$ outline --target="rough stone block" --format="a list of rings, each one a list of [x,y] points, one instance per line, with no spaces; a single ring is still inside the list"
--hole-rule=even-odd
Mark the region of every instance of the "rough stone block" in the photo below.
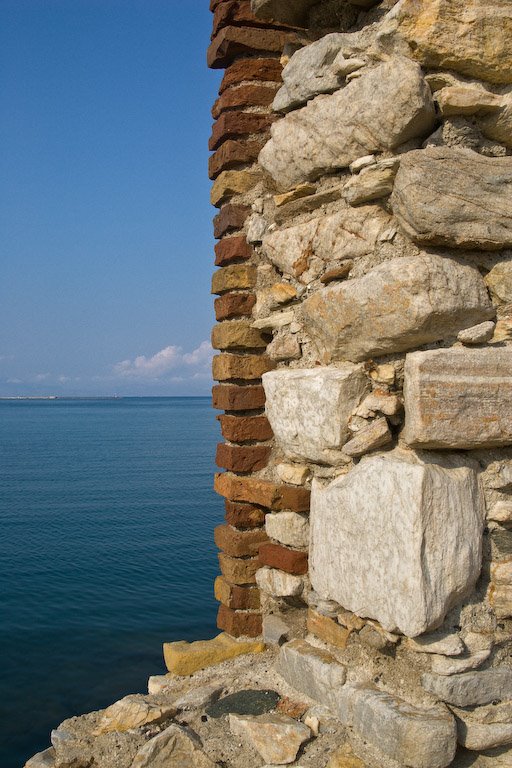
[[[260,543],[269,540],[264,529],[256,529],[241,531],[234,528],[228,525],[219,525],[214,530],[214,539],[216,546],[230,556],[234,557],[257,556]]]
[[[230,139],[224,141],[214,154],[210,156],[208,163],[209,179],[215,179],[224,171],[244,165],[255,163],[261,149],[265,142],[265,138],[245,141]]]
[[[240,529],[244,529],[261,527],[264,523],[266,511],[254,505],[241,502],[235,502],[225,499],[225,519],[228,524]]]
[[[346,646],[351,633],[351,630],[342,626],[333,619],[327,616],[321,614],[311,608],[308,609],[307,627],[308,631],[322,641],[344,650]]]
[[[324,489],[317,483],[313,483],[311,513],[310,577],[313,588],[322,598],[332,599],[359,616],[377,619],[388,632],[399,631],[411,637],[433,630],[441,624],[447,612],[471,591],[480,573],[484,511],[483,497],[475,471],[465,467],[447,469],[434,463],[422,463],[411,454],[397,450],[385,455],[365,458],[348,474],[337,479]]]
[[[251,503],[277,511],[286,510],[286,509],[297,512],[309,511],[310,493],[308,489],[276,484],[268,481],[250,477],[241,477],[228,473],[222,473],[215,476],[214,486],[217,493],[233,501],[241,501]]]
[[[232,609],[237,610],[245,610],[249,609],[257,610],[260,606],[260,596],[259,589],[254,586],[243,586],[230,584],[223,576],[219,576],[215,579],[214,586],[214,591],[215,599]]]
[[[495,704],[478,708],[472,712],[460,709],[452,709],[457,719],[458,742],[468,750],[486,750],[512,744],[512,702],[508,701],[501,704]]]
[[[275,714],[265,714],[257,716],[230,714],[229,719],[231,732],[235,736],[241,737],[249,743],[259,754],[266,763],[272,763],[281,765],[294,762],[300,747],[311,738],[311,731],[307,726],[286,715],[277,713]]]
[[[257,168],[247,170],[228,170],[222,171],[216,179],[212,186],[210,194],[210,201],[213,206],[220,207],[227,199],[237,195],[242,195],[251,190],[262,180],[262,176],[261,171]]]
[[[423,253],[413,257],[402,257],[383,262],[362,277],[324,288],[306,299],[302,306],[302,321],[325,358],[359,361],[375,356],[403,351],[428,343],[457,335],[460,330],[492,318],[495,314],[482,278],[477,269],[434,254]]]
[[[404,155],[397,174],[391,201],[392,207],[401,227],[409,237],[419,244],[488,250],[497,250],[509,247],[512,243],[512,158],[506,157],[495,158],[483,156],[468,149],[441,147],[431,147],[426,149],[409,152]]]
[[[441,700],[459,707],[470,707],[484,705],[496,701],[512,699],[512,670],[504,667],[447,676],[430,674],[424,674],[421,681],[424,688]]]
[[[194,766],[194,768],[215,768],[215,764],[207,756],[196,739],[192,738],[185,727],[172,724],[142,745],[131,764],[131,768],[166,768],[172,766]]]
[[[294,550],[269,542],[260,545],[259,552],[259,557],[260,565],[262,565],[281,570],[293,575],[302,575],[308,572],[308,557],[307,553]]]
[[[272,102],[276,93],[276,89],[275,85],[248,84],[237,87],[232,87],[224,91],[215,103],[212,109],[212,115],[214,119],[219,118],[222,113],[227,110],[246,107],[269,106]]]
[[[283,512],[266,515],[265,528],[269,537],[285,545],[292,547],[307,547],[309,542],[309,521],[306,515],[293,512]]]
[[[255,583],[255,574],[260,566],[259,559],[255,557],[251,558],[238,558],[232,557],[220,552],[218,556],[220,568],[222,574],[226,580],[234,584],[242,585]]]
[[[221,425],[221,430],[224,437],[231,442],[240,443],[248,441],[265,441],[272,438],[273,433],[267,418],[264,416],[257,416],[247,417],[239,416],[223,415],[218,417]]]
[[[250,611],[235,611],[222,604],[219,607],[217,617],[217,627],[234,637],[248,636],[249,637],[259,637],[262,633],[262,618],[261,614]]]
[[[250,289],[255,287],[257,274],[255,266],[247,264],[236,264],[217,270],[212,277],[212,294],[221,294],[233,290],[237,290]]]
[[[260,154],[260,163],[281,187],[288,188],[304,181],[317,179],[322,174],[346,167],[361,156],[392,149],[415,137],[429,134],[435,125],[435,111],[430,90],[423,77],[420,67],[409,59],[397,56],[372,68],[364,68],[361,75],[333,94],[312,101],[303,108],[290,113],[273,125],[271,133],[272,137]]]
[[[190,642],[182,641],[166,643],[163,646],[165,664],[168,671],[177,675],[188,676],[199,670],[222,663],[227,660],[246,654],[263,652],[266,648],[262,642],[254,641],[237,641],[225,633],[221,634],[211,640]]]
[[[342,723],[353,728],[359,736],[400,765],[405,765],[409,768],[446,768],[454,759],[456,748],[456,727],[454,717],[444,708],[418,708],[396,697],[368,685],[345,684],[339,691],[337,699],[337,713]]]
[[[307,14],[311,7],[316,4],[318,0],[287,0],[252,0],[251,4],[254,15],[258,18],[266,20],[278,20],[288,24],[299,25],[306,23],[307,19]]]
[[[323,464],[337,464],[343,462],[342,447],[349,437],[348,422],[361,399],[370,390],[370,383],[361,366],[344,364],[337,368],[321,367],[310,369],[281,369],[263,375],[263,384],[266,395],[266,413],[279,446],[289,458],[301,460],[305,459]]]
[[[257,53],[281,53],[286,42],[294,42],[300,40],[296,34],[279,30],[229,26],[223,28],[215,37],[208,49],[207,56],[208,66],[215,69],[224,68],[233,62],[236,57],[244,55],[253,56]]]
[[[239,355],[226,353],[221,355],[214,357],[212,366],[213,378],[218,381],[235,380],[249,380],[260,379],[262,374],[272,369],[275,364],[266,355]]]
[[[215,252],[216,256],[215,263],[216,266],[225,266],[237,261],[244,261],[250,259],[253,254],[253,248],[248,244],[244,235],[237,235],[239,236],[227,237],[215,245]]]
[[[219,212],[214,218],[213,222],[214,226],[214,236],[217,240],[233,230],[239,230],[243,228],[245,221],[250,214],[251,210],[249,206],[242,206],[229,203],[221,207]]]
[[[214,349],[222,350],[253,349],[265,349],[267,345],[267,341],[261,331],[252,327],[250,321],[240,320],[235,319],[215,325],[212,330],[211,339],[212,345]]]
[[[213,408],[220,410],[230,411],[234,412],[256,410],[262,408],[265,403],[265,394],[262,385],[250,385],[242,386],[230,384],[215,385],[212,389],[212,394]]]
[[[467,349],[455,348],[412,353],[406,357],[404,389],[406,418],[403,437],[407,443],[425,448],[461,448],[466,449],[508,445],[512,443],[512,350],[508,348]]]
[[[512,560],[506,560],[501,562],[495,562],[491,564],[491,582],[489,592],[489,600],[492,607],[498,618],[512,618]]]
[[[249,26],[257,24],[257,20],[252,12],[249,0],[225,0],[217,4],[214,11],[212,38],[216,35],[221,28],[229,25],[240,26]]]
[[[303,640],[293,640],[281,647],[276,667],[276,671],[284,678],[287,683],[297,690],[332,710],[336,710],[336,697],[339,690],[346,682],[346,668],[327,652],[311,645]]]
[[[100,720],[94,731],[94,736],[114,732],[125,732],[151,723],[156,724],[175,716],[177,711],[173,703],[157,704],[148,696],[136,694],[126,696],[103,710]]]
[[[277,569],[267,567],[263,567],[258,570],[256,574],[256,582],[259,588],[264,592],[274,597],[294,597],[299,596],[303,593],[304,587],[304,582],[302,578],[289,574]]]
[[[229,293],[216,298],[214,304],[216,319],[218,321],[244,316],[250,316],[256,303],[256,298],[254,294],[250,293]]]
[[[220,93],[233,85],[246,81],[258,81],[279,83],[281,81],[282,67],[279,58],[246,58],[237,60],[226,69],[220,88]]]
[[[252,112],[238,112],[233,112],[223,113],[219,119],[214,124],[211,137],[209,141],[209,149],[212,151],[218,149],[226,140],[248,135],[265,132],[275,120],[275,116],[271,115]]]

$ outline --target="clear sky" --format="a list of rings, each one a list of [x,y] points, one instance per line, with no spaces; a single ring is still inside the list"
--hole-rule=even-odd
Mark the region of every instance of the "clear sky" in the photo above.
[[[210,282],[213,264],[213,241],[207,167],[211,109],[222,73],[208,71],[205,61],[211,28],[208,0],[0,0],[0,395],[63,394],[186,395],[210,393],[210,334],[213,318]]]

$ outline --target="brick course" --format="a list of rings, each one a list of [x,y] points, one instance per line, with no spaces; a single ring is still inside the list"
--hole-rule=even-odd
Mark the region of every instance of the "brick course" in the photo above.
[[[255,305],[256,301],[256,296],[251,293],[229,293],[215,299],[214,305],[216,320],[220,321],[237,317],[246,316],[250,316]]]
[[[246,81],[258,81],[278,83],[282,82],[282,66],[280,62],[279,55],[275,58],[250,58],[237,60],[226,69],[219,91],[220,95],[225,90],[231,86]]]
[[[214,38],[207,52],[207,65],[213,69],[224,68],[233,62],[236,57],[244,55],[253,55],[257,53],[281,53],[286,42],[297,42],[301,40],[296,33],[265,28],[227,26],[221,29]]]
[[[276,484],[269,481],[250,477],[240,477],[230,473],[220,473],[215,476],[214,487],[217,493],[233,501],[243,501],[257,504],[264,507],[278,511],[287,509],[293,511],[300,512],[309,510],[310,496],[310,490],[300,487]]]
[[[217,120],[224,111],[243,107],[266,106],[271,106],[278,88],[278,84],[263,85],[259,84],[246,84],[239,86],[233,86],[223,91],[212,107],[212,117]]]
[[[248,441],[264,441],[273,438],[273,433],[267,418],[263,416],[244,417],[228,415],[221,415],[217,417],[220,423],[223,437],[231,442],[240,443]]]
[[[308,556],[306,552],[294,550],[271,542],[268,542],[261,545],[259,551],[259,558],[262,565],[282,570],[290,574],[297,575],[302,575],[308,572]]]
[[[246,206],[236,205],[229,203],[221,208],[219,213],[215,217],[213,221],[214,229],[214,238],[219,239],[232,230],[237,230],[242,229],[246,219],[250,215],[251,211],[250,207]]]
[[[235,502],[225,498],[225,519],[227,523],[240,529],[245,529],[259,527],[263,525],[265,521],[265,510],[256,506],[242,502]]]
[[[218,628],[235,637],[245,636],[252,637],[256,637],[260,635],[262,631],[262,614],[245,611],[234,611],[221,604],[218,611],[217,622]]]
[[[221,443],[217,445],[216,462],[217,466],[234,472],[255,472],[264,468],[267,464],[272,449],[268,446],[238,446]]]
[[[260,606],[260,593],[257,587],[253,586],[243,586],[231,584],[222,576],[218,576],[215,581],[214,586],[214,593],[217,600],[233,610],[245,610],[250,609],[257,610]]]
[[[235,558],[219,551],[218,556],[221,573],[230,583],[241,585],[255,583],[255,574],[260,566],[258,557],[248,558]]]
[[[244,234],[231,237],[226,237],[215,245],[215,266],[225,266],[237,261],[246,260],[250,259],[253,254],[253,248],[248,244]]]
[[[241,380],[251,380],[260,379],[263,373],[273,369],[276,364],[265,355],[239,355],[228,353],[224,353],[213,358],[212,370],[214,379],[218,381]]]
[[[265,394],[262,385],[252,385],[242,386],[230,384],[226,385],[215,385],[212,389],[212,400],[214,409],[229,411],[247,411],[260,409],[264,406],[265,400]]]
[[[215,527],[214,534],[215,545],[229,556],[238,557],[254,556],[258,555],[259,545],[269,539],[264,528],[256,529],[250,529],[241,531],[226,524]]]
[[[209,142],[209,149],[213,151],[219,148],[226,140],[264,132],[268,130],[273,122],[278,119],[276,115],[237,111],[222,113],[220,117],[214,124]]]

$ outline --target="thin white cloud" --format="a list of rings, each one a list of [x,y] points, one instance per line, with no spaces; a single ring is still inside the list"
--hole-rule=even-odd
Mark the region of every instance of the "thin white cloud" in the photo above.
[[[191,372],[195,369],[202,369],[209,366],[213,353],[213,349],[208,341],[203,341],[197,348],[190,352],[184,352],[181,347],[174,345],[169,345],[151,356],[141,355],[132,360],[128,359],[113,365],[114,374],[124,378],[134,378],[158,380],[167,378],[170,373],[181,368],[186,368]]]

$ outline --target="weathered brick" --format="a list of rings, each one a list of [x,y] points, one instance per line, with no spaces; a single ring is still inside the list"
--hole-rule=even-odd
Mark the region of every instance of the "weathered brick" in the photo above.
[[[229,232],[242,229],[246,219],[250,214],[251,210],[249,206],[245,206],[235,205],[228,203],[221,208],[219,213],[215,217],[213,221],[214,227],[214,238],[219,239]]]
[[[224,353],[213,358],[212,370],[214,379],[218,381],[239,380],[251,380],[260,379],[263,374],[275,367],[275,363],[269,359],[266,355],[239,355],[228,353]]]
[[[216,385],[212,388],[212,400],[213,408],[218,410],[233,411],[247,411],[260,409],[265,405],[265,394],[262,385],[252,385],[242,386],[230,384],[228,385],[222,384]]]
[[[231,583],[241,585],[255,583],[255,574],[260,566],[258,557],[248,558],[234,558],[219,551],[218,555],[219,563],[222,575]]]
[[[219,607],[217,618],[217,627],[234,637],[248,636],[249,637],[258,637],[262,631],[262,618],[261,614],[247,611],[234,611],[221,604]]]
[[[250,321],[242,320],[232,320],[220,323],[214,326],[211,333],[211,341],[213,348],[218,350],[265,349],[268,343],[268,341],[260,330],[251,327]]]
[[[259,551],[260,564],[281,570],[294,575],[301,575],[307,573],[308,569],[308,557],[306,552],[294,550],[271,542],[268,542],[261,545]]]
[[[220,30],[211,43],[207,52],[207,63],[210,68],[224,68],[231,64],[236,57],[246,54],[253,55],[257,53],[281,53],[286,43],[300,42],[300,38],[296,33],[279,30],[244,27],[227,26]]]
[[[250,58],[237,60],[226,69],[219,91],[220,95],[225,90],[233,85],[248,81],[259,81],[280,83],[282,79],[282,67],[279,57],[274,58]]]
[[[258,609],[260,606],[260,593],[258,588],[254,586],[243,586],[231,584],[222,576],[219,576],[215,579],[214,588],[215,599],[230,608],[236,610]]]
[[[239,236],[227,237],[215,245],[215,266],[225,266],[237,261],[250,259],[253,254],[253,248],[248,244],[244,235],[237,235]]]
[[[257,272],[255,266],[247,264],[238,264],[222,268],[216,271],[212,277],[212,294],[221,294],[233,290],[252,289],[256,284]]]
[[[270,446],[238,446],[221,443],[217,445],[216,462],[217,466],[235,472],[254,472],[264,468],[267,465],[271,450]]]
[[[331,644],[341,649],[345,648],[351,632],[351,630],[341,626],[333,619],[322,615],[310,608],[308,611],[307,624],[308,631],[324,642]]]
[[[237,317],[248,316],[252,315],[252,310],[256,302],[256,296],[251,293],[229,293],[215,299],[214,305],[216,320],[220,321]]]
[[[265,114],[249,112],[235,111],[231,112],[223,113],[218,120],[214,123],[211,136],[209,142],[209,149],[212,151],[218,149],[222,143],[229,139],[252,134],[261,133],[268,130],[273,122],[278,119],[278,115]]]
[[[228,555],[234,557],[257,556],[259,545],[269,539],[264,528],[244,530],[238,530],[228,525],[224,524],[216,527],[214,531],[214,539],[216,546]]]
[[[227,170],[222,172],[216,179],[210,191],[210,201],[213,206],[218,207],[223,204],[226,200],[236,195],[242,195],[255,187],[264,178],[260,168],[253,168],[248,170]]]
[[[221,415],[217,417],[220,423],[223,437],[231,442],[238,443],[242,443],[248,441],[265,441],[273,438],[273,433],[268,419],[264,415],[256,416],[243,416]]]
[[[209,8],[211,12],[214,12],[218,5],[222,4],[220,3],[225,3],[231,1],[229,0],[210,0]]]
[[[265,510],[250,504],[242,502],[234,502],[225,498],[225,519],[227,523],[240,529],[252,528],[259,527],[265,523]]]
[[[211,112],[214,119],[218,119],[223,111],[244,107],[267,106],[271,105],[274,99],[278,85],[274,84],[269,85],[253,84],[247,84],[239,86],[234,86],[224,91],[215,102]]]
[[[208,165],[209,179],[216,179],[223,171],[239,167],[245,165],[255,163],[262,148],[266,144],[267,137],[266,135],[258,139],[252,139],[248,141],[235,140],[231,139],[226,140],[209,159]]]
[[[278,511],[285,509],[298,512],[309,510],[310,496],[310,491],[304,488],[277,484],[268,481],[250,477],[242,477],[229,473],[220,473],[215,476],[214,488],[218,494],[234,501],[244,501]]]
[[[261,26],[261,21],[258,22],[251,10],[250,4],[250,0],[228,0],[217,5],[214,11],[212,39],[218,33],[221,28],[230,25],[239,25],[243,26],[248,25],[257,25]]]

